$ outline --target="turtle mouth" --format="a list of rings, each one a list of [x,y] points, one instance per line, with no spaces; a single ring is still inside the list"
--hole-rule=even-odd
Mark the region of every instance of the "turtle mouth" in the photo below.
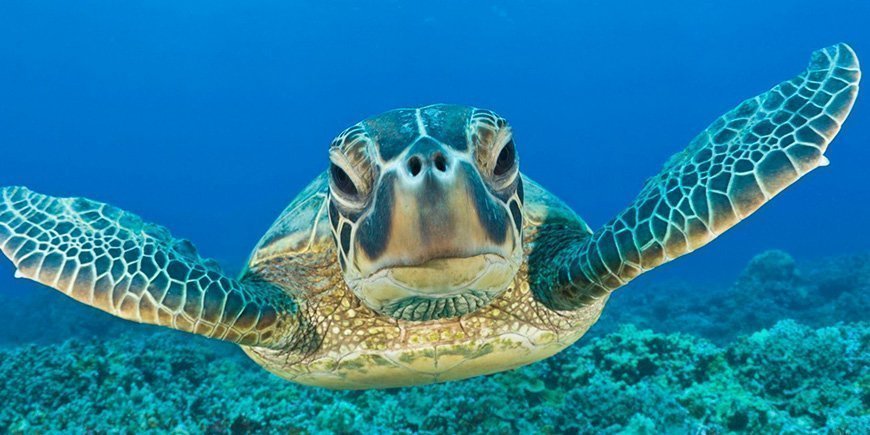
[[[419,296],[432,297],[457,295],[469,289],[484,288],[490,288],[492,284],[485,278],[492,278],[496,275],[492,269],[510,266],[512,262],[505,256],[494,253],[485,253],[476,255],[464,256],[438,257],[419,262],[401,263],[383,266],[369,276],[368,281],[374,282],[384,279],[390,280],[404,289],[409,293]]]
[[[399,255],[385,255],[378,258],[369,260],[368,271],[363,271],[363,275],[374,276],[385,271],[403,268],[418,268],[443,269],[453,267],[465,267],[477,261],[481,258],[501,259],[507,261],[513,254],[512,250],[513,246],[507,247],[489,243],[476,246],[451,246],[445,249],[428,249],[424,246],[419,246],[408,245],[406,253]]]
[[[416,262],[398,262],[392,265],[384,265],[375,272],[354,283],[359,295],[369,307],[393,317],[408,320],[429,320],[466,314],[484,306],[507,289],[513,281],[519,266],[514,259],[495,253],[484,253],[468,256],[438,257]]]
[[[423,269],[434,271],[441,271],[452,270],[458,268],[468,268],[470,269],[479,264],[487,258],[506,260],[505,256],[498,252],[493,251],[475,254],[465,255],[452,255],[436,256],[422,260],[402,259],[381,265],[369,276],[374,276],[387,271]]]

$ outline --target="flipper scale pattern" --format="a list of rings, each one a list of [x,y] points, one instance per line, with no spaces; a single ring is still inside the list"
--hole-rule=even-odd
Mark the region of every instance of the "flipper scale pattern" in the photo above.
[[[56,198],[35,193],[23,187],[0,188],[0,250],[17,266],[16,274],[54,288],[75,299],[125,319],[164,326],[247,345],[278,346],[285,336],[286,329],[292,326],[296,306],[290,296],[277,287],[262,283],[241,282],[225,276],[213,260],[202,259],[189,241],[173,238],[164,227],[144,222],[136,215],[105,204],[81,198]]]
[[[692,141],[685,150],[673,156],[658,175],[649,179],[634,203],[590,237],[582,239],[561,250],[554,267],[541,269],[545,272],[536,279],[538,296],[556,309],[573,309],[600,298],[644,272],[705,245],[746,217],[808,172],[827,163],[824,153],[849,113],[857,95],[861,72],[856,55],[848,45],[840,44],[815,52],[807,69],[794,79],[782,83],[765,93],[744,102],[718,119]]]

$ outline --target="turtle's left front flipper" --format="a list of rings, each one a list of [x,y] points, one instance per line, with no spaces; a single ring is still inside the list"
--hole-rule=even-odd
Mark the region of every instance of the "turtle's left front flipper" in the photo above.
[[[53,288],[81,302],[128,320],[159,325],[246,345],[280,348],[295,323],[295,304],[291,297],[280,289],[264,284],[241,282],[226,276],[214,262],[200,258],[189,242],[172,238],[164,228],[143,222],[138,216],[108,205],[81,198],[57,198],[39,194],[22,187],[0,188],[0,249],[17,267],[16,276],[28,278]]]
[[[544,249],[537,250],[550,258],[530,262],[537,267],[530,279],[537,296],[554,309],[571,309],[590,304],[644,272],[703,246],[752,213],[778,193],[810,171],[827,163],[824,153],[849,113],[857,95],[860,70],[856,55],[846,44],[839,44],[814,53],[808,69],[794,79],[782,83],[765,93],[746,101],[717,120],[694,140],[687,149],[671,158],[660,174],[650,179],[632,205],[592,235],[552,232],[549,239],[538,242]]]

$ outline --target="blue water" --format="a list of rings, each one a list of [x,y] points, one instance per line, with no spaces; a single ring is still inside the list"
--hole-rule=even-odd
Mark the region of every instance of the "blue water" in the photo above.
[[[50,1],[8,1],[0,4],[0,144],[4,152],[0,184],[23,184],[43,193],[92,197],[131,210],[194,241],[202,252],[236,268],[281,209],[307,182],[326,166],[328,142],[347,125],[392,108],[447,101],[493,109],[509,119],[516,132],[523,171],[563,198],[594,227],[602,224],[633,199],[643,181],[714,119],[740,102],[802,71],[811,51],[843,40],[870,57],[870,2],[858,1],[817,1],[643,2],[359,2],[93,1],[73,7]],[[656,273],[702,278],[731,277],[752,255],[766,248],[779,247],[805,259],[869,247],[866,163],[870,157],[870,116],[861,98],[828,155],[833,164],[807,177],[711,246]],[[0,284],[7,286],[10,273],[2,273]]]
[[[327,164],[327,147],[333,136],[359,120],[393,108],[444,102],[494,109],[513,124],[523,172],[561,197],[595,228],[632,201],[644,181],[719,115],[803,70],[813,50],[845,41],[870,65],[870,2],[864,0],[692,1],[416,1],[124,1],[98,0],[70,3],[40,0],[5,0],[0,5],[0,185],[23,185],[55,196],[84,196],[117,205],[170,228],[174,235],[192,240],[202,252],[236,271],[282,208]],[[723,284],[730,283],[754,254],[773,248],[785,250],[803,262],[865,251],[870,247],[870,181],[870,107],[862,96],[827,154],[832,164],[812,173],[708,247],[641,278],[641,282],[678,279]],[[0,292],[30,287],[12,278],[12,266],[0,260]]]

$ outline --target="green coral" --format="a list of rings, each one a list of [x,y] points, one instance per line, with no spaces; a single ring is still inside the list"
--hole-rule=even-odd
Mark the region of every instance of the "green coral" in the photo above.
[[[213,433],[294,432],[452,433],[581,432],[586,433],[727,431],[850,431],[858,434],[870,428],[870,419],[867,415],[868,355],[870,344],[870,324],[859,323],[814,329],[786,320],[769,329],[741,338],[723,349],[702,338],[681,334],[661,334],[624,325],[619,331],[572,348],[550,360],[514,371],[460,382],[394,390],[345,392],[298,386],[273,377],[245,359],[235,348],[171,332],[156,334],[146,339],[118,339],[105,342],[71,340],[57,346],[28,346],[0,353],[0,397],[8,398],[0,413],[0,431],[16,432],[85,430],[99,432],[202,432]]]
[[[866,412],[867,387],[870,383],[870,331],[866,328],[851,328],[831,327],[814,330],[791,321],[783,321],[775,328],[763,331],[741,339],[728,350],[727,358],[734,367],[745,388],[754,395],[766,397],[783,405],[782,409],[791,417],[802,420],[801,425],[805,427],[829,426],[845,416],[859,415]]]

